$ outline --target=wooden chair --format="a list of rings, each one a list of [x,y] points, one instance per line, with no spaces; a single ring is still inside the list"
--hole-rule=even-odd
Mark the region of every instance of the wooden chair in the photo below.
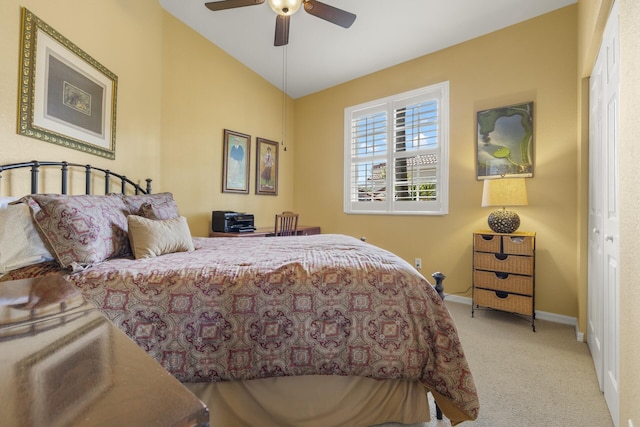
[[[275,225],[274,236],[294,236],[297,234],[298,220],[298,214],[290,211],[283,211],[282,214],[275,214]]]

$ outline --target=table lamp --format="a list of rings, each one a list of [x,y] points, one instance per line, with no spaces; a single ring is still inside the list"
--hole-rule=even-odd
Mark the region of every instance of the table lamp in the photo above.
[[[491,230],[497,233],[512,233],[516,231],[520,225],[520,219],[516,212],[505,209],[508,206],[522,206],[528,204],[525,180],[525,178],[508,178],[502,177],[495,179],[485,179],[484,182],[482,202],[482,207],[501,206],[503,209],[496,210],[491,213],[488,218],[488,224]]]

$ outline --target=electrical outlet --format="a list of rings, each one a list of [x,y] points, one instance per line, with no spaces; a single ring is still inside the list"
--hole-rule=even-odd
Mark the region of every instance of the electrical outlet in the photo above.
[[[422,262],[421,258],[415,258],[414,261],[415,268],[419,270],[420,269],[422,268]]]

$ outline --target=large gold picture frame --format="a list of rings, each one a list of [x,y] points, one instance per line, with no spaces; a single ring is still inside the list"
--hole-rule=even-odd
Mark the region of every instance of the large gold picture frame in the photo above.
[[[27,136],[111,159],[115,159],[117,76],[26,8],[22,8],[22,15],[18,112],[18,133]]]

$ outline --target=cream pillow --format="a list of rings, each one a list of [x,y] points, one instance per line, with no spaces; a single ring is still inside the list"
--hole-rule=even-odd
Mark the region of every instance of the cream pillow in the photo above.
[[[193,251],[194,247],[193,242],[186,218],[182,216],[166,220],[153,220],[134,215],[128,215],[128,227],[129,239],[135,259],[155,257],[165,254],[177,252]]]
[[[15,269],[38,263],[53,260],[53,256],[46,247],[35,226],[29,207],[26,204],[21,203],[10,205],[0,210],[0,275]]]

